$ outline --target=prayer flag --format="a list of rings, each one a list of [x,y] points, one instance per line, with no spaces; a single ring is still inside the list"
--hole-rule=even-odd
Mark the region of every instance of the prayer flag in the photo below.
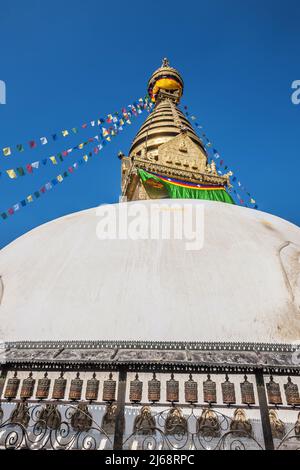
[[[23,167],[20,167],[16,168],[16,169],[19,176],[23,176],[25,175],[25,171],[24,171]]]
[[[11,148],[9,147],[5,147],[7,148],[3,148],[3,155],[6,156],[6,157],[11,155]]]
[[[49,157],[51,161],[54,165],[57,164],[57,160],[56,160],[55,156],[51,156]]]
[[[15,169],[10,169],[5,171],[7,172],[7,173],[9,177],[13,179],[17,178],[17,176],[14,170]]]
[[[24,150],[24,148],[22,144],[19,144],[16,146],[18,151],[21,152],[25,151]]]
[[[44,145],[48,143],[48,141],[46,137],[41,137],[40,139],[41,145]]]

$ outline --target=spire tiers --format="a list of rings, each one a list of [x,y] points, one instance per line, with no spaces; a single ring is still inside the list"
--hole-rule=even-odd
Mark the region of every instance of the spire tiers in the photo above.
[[[165,58],[160,68],[153,73],[148,82],[148,92],[151,99],[155,104],[153,110],[141,127],[132,143],[128,157],[122,156],[122,195],[126,196],[128,200],[133,200],[169,197],[164,188],[168,185],[167,181],[161,185],[161,191],[157,190],[159,183],[147,184],[145,172],[152,172],[155,176],[147,175],[151,178],[156,178],[158,174],[171,180],[176,179],[176,186],[186,187],[186,183],[190,184],[189,188],[184,197],[193,197],[202,198],[206,189],[202,185],[209,185],[207,198],[211,198],[213,190],[218,200],[223,200],[224,187],[229,185],[229,175],[218,175],[214,163],[208,164],[206,151],[201,141],[194,131],[191,124],[177,106],[182,95],[184,85],[183,80],[179,72],[169,65],[169,61]]]
[[[166,99],[158,102],[155,106],[153,112],[149,115],[144,123],[141,127],[133,141],[130,149],[129,156],[141,156],[145,151],[150,152],[153,157],[158,157],[158,149],[160,145],[167,142],[183,132],[185,132],[199,148],[204,153],[206,153],[200,140],[194,131],[191,124],[184,115],[170,99],[166,98]]]

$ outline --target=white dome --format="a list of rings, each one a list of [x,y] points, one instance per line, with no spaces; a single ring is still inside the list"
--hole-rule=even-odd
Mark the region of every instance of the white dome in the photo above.
[[[41,340],[124,340],[157,341],[279,342],[288,343],[300,341],[300,229],[291,223],[266,213],[218,202],[190,200],[162,200],[154,202],[162,208],[166,203],[171,210],[188,203],[204,207],[204,244],[202,250],[186,251],[186,240],[130,240],[99,240],[95,234],[99,219],[95,208],[75,213],[42,225],[16,240],[0,252],[0,272],[2,284],[0,288],[0,339],[6,341]],[[154,201],[140,201],[109,206],[125,212],[131,204],[150,206]]]

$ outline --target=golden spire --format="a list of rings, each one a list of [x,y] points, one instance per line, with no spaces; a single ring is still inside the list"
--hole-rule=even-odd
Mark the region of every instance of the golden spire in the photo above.
[[[229,181],[229,175],[219,176],[214,165],[209,165],[205,148],[188,120],[178,107],[183,91],[184,83],[180,73],[174,68],[170,66],[168,59],[164,58],[161,65],[151,76],[148,82],[148,93],[154,104],[154,108],[140,128],[132,143],[128,157],[122,157],[122,194],[127,196],[128,200],[143,199],[155,197],[167,197],[158,192],[154,195],[146,191],[139,177],[139,169],[195,183],[203,183],[227,185]]]
[[[182,112],[178,109],[177,105],[183,92],[184,83],[180,73],[174,68],[170,66],[167,58],[163,58],[161,67],[156,70],[151,76],[148,82],[148,93],[155,105],[153,112],[148,117],[142,126],[134,139],[130,149],[129,156],[141,156],[144,152],[151,153],[152,158],[158,157],[158,147],[172,139],[184,131],[201,150],[205,154],[204,148],[200,140],[194,131],[192,126]]]

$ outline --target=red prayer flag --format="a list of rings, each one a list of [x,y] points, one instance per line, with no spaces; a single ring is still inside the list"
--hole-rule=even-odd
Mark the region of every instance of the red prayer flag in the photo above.
[[[85,124],[82,124],[82,128],[86,128],[87,127],[87,123],[83,123]]]
[[[225,161],[221,160],[220,163],[220,165],[223,165],[223,162]]]
[[[14,212],[13,208],[9,208],[11,209],[8,209],[8,213],[11,215],[15,214],[14,213]]]
[[[27,171],[30,173],[34,172],[33,171],[32,166],[31,164],[27,164],[26,167]]]
[[[69,167],[68,170],[70,173],[73,173],[74,170],[73,167]]]
[[[67,151],[63,151],[62,154],[63,156],[67,156],[68,154],[68,152]]]
[[[40,190],[41,193],[45,193],[46,191],[46,189],[44,185]]]
[[[33,139],[32,141],[29,141],[29,144],[30,148],[35,148],[37,144],[36,143]]]

